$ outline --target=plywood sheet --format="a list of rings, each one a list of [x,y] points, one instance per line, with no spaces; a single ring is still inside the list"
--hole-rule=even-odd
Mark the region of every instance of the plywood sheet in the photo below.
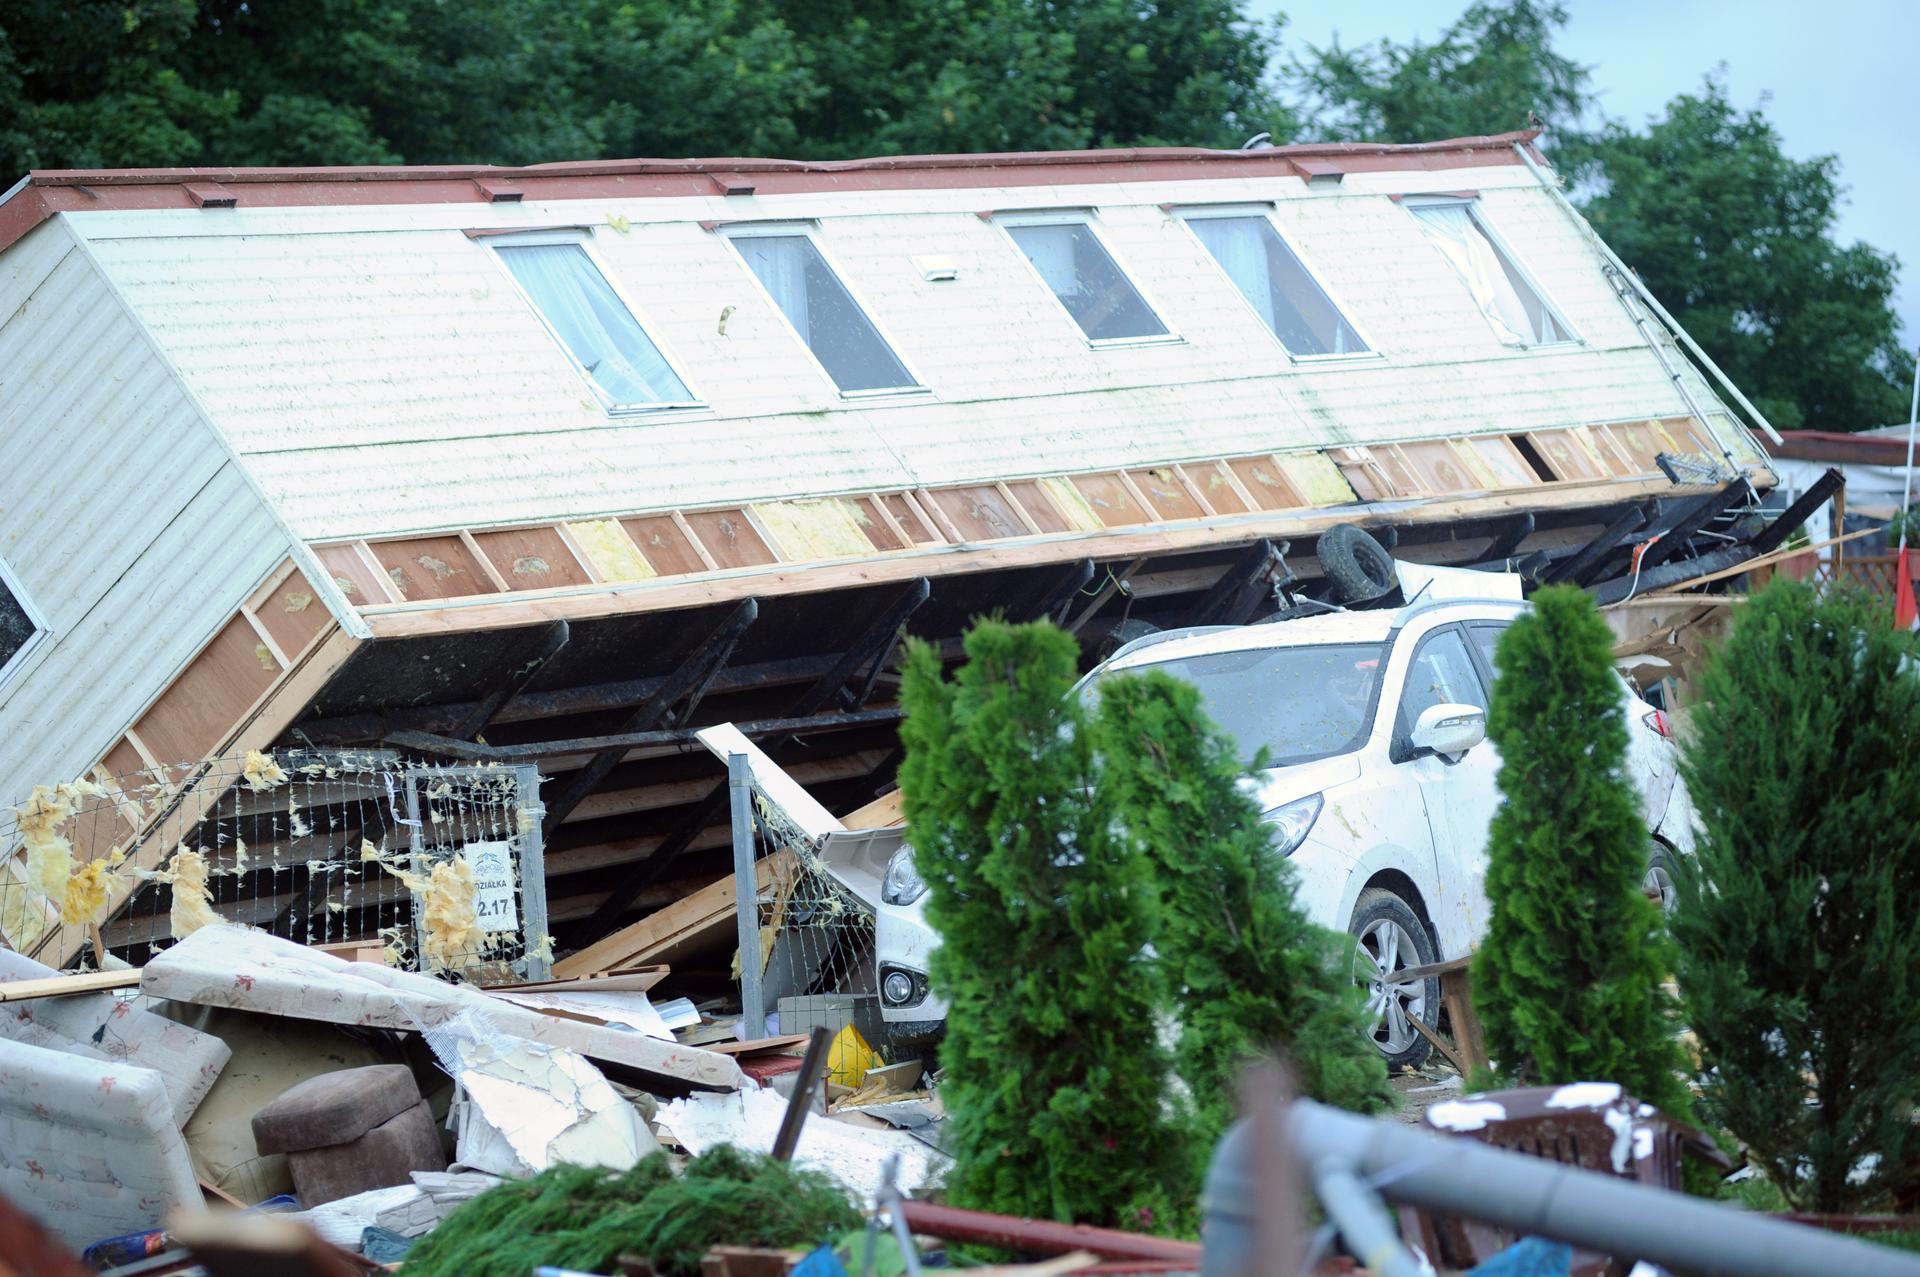
[[[660,577],[702,572],[709,569],[698,550],[671,516],[662,515],[625,519],[622,524],[652,568]]]
[[[1262,510],[1275,510],[1298,508],[1308,504],[1276,462],[1268,457],[1234,459],[1227,463],[1246,491]]]
[[[1576,431],[1557,429],[1530,432],[1525,436],[1559,480],[1593,480],[1606,477],[1608,472],[1602,468],[1598,459]]]
[[[906,533],[917,544],[931,544],[940,543],[944,540],[935,529],[930,528],[903,495],[896,493],[882,497],[888,510]]]
[[[908,543],[903,534],[890,526],[883,515],[878,497],[866,497],[852,504],[854,517],[862,533],[874,549],[884,553],[908,548]]]
[[[289,660],[298,655],[322,630],[331,619],[327,607],[318,597],[306,576],[295,567],[288,576],[255,602],[255,616]]]
[[[1218,514],[1237,514],[1250,512],[1247,504],[1238,493],[1224,463],[1215,462],[1197,465],[1190,464],[1182,467],[1200,490],[1210,506]]]
[[[161,762],[172,763],[200,759],[216,748],[237,722],[279,675],[279,666],[269,658],[263,663],[257,634],[244,618],[236,616],[220,631],[135,725],[135,732]]]
[[[1446,494],[1478,490],[1484,485],[1471,472],[1451,441],[1428,441],[1398,445],[1397,450],[1418,476],[1425,491]]]
[[[313,546],[315,553],[349,603],[358,606],[389,601],[389,587],[380,581],[353,543]]]
[[[591,578],[556,531],[550,526],[474,533],[474,541],[511,589],[539,589],[590,584]]]
[[[376,543],[370,547],[405,600],[444,599],[498,592],[461,538],[445,536]]]
[[[1005,487],[1042,533],[1052,534],[1073,531],[1073,526],[1041,485],[1035,480],[1008,482]]]
[[[1109,527],[1135,525],[1152,521],[1153,515],[1141,506],[1117,474],[1071,475],[1071,482],[1103,525]]]
[[[1516,488],[1536,485],[1540,480],[1514,444],[1505,436],[1478,436],[1469,442],[1482,463],[1491,473],[1498,488]]]
[[[923,494],[923,500],[931,500],[966,540],[993,540],[1029,535],[1028,529],[1017,513],[997,489],[991,486],[980,486],[934,490]]]
[[[684,517],[708,552],[721,568],[734,568],[772,564],[779,561],[742,510],[725,509],[688,513]]]
[[[1130,475],[1138,489],[1144,494],[1158,516],[1164,521],[1205,517],[1206,513],[1187,490],[1171,467],[1134,470]]]

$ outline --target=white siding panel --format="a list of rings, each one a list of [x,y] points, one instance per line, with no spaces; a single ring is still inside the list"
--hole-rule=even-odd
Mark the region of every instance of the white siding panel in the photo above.
[[[733,200],[587,201],[520,208],[257,210],[242,218],[118,214],[97,223],[96,251],[232,444],[302,537],[367,535],[990,478],[1223,454],[1682,414],[1686,409],[1607,284],[1594,254],[1548,192],[1504,169],[1462,174],[1402,174],[1399,189],[1445,189],[1479,179],[1485,215],[1583,339],[1577,345],[1525,352],[1501,345],[1451,269],[1377,177],[1328,190],[1285,179],[966,191],[842,193]],[[606,415],[484,245],[459,233],[458,225],[533,224],[582,223],[602,261],[710,410],[619,419]],[[815,215],[821,244],[931,394],[883,401],[841,400],[725,240],[689,221],[659,222],[663,203],[700,216]],[[1379,358],[1296,363],[1272,340],[1169,205],[1272,199],[1277,220],[1372,343]],[[984,210],[1053,205],[1097,201],[1101,234],[1180,340],[1147,346],[1092,349]],[[954,260],[957,279],[931,284],[911,259],[932,252]],[[208,233],[133,234],[154,226]]]
[[[95,761],[182,669],[289,548],[235,465],[229,463],[188,502],[132,569],[114,581],[80,623],[58,635],[55,646],[0,706],[0,793],[10,802],[36,784],[71,778]]]
[[[61,219],[46,223],[7,255],[0,273],[0,552],[47,623],[47,636],[0,688],[0,802],[14,801],[35,783],[73,777],[104,751],[287,551],[288,539],[233,459]]]

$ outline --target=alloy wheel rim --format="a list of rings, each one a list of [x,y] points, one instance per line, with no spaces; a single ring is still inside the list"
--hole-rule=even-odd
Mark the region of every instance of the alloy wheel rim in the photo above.
[[[1419,1038],[1411,1021],[1414,1017],[1428,1023],[1425,980],[1395,980],[1395,973],[1420,965],[1419,950],[1412,935],[1392,918],[1381,918],[1364,928],[1358,938],[1357,974],[1368,990],[1367,1009],[1373,1020],[1370,1036],[1384,1054],[1397,1055],[1409,1049]]]

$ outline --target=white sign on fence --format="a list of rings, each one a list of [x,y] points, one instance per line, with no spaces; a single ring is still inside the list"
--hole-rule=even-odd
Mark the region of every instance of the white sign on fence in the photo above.
[[[461,851],[470,866],[475,884],[475,912],[480,928],[489,933],[516,931],[519,927],[512,859],[507,841],[468,843]]]

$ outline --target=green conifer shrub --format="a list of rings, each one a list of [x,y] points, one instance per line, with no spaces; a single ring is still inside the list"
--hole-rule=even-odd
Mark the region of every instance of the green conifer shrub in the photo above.
[[[942,1052],[954,1163],[946,1178],[947,1197],[956,1205],[1021,1215],[1136,1228],[1180,1228],[1189,1222],[1198,1181],[1197,1150],[1162,1118],[1171,1073],[1170,1052],[1158,1041],[1156,971],[1142,950],[1151,937],[1156,900],[1146,861],[1117,827],[1110,802],[1097,788],[1092,734],[1081,701],[1068,695],[1076,676],[1077,642],[1050,624],[1009,625],[990,621],[976,625],[965,640],[966,662],[949,682],[934,648],[911,645],[904,668],[901,784],[919,872],[929,887],[928,916],[943,938],[930,974],[951,1005]]]
[[[1912,664],[1912,639],[1890,629],[1887,603],[1848,592],[1821,597],[1799,582],[1781,580],[1736,611],[1728,640],[1712,653],[1702,672],[1683,751],[1683,772],[1702,826],[1693,864],[1680,867],[1672,928],[1680,953],[1677,972],[1702,1053],[1704,1093],[1711,1115],[1740,1138],[1793,1207],[1824,1212],[1867,1210],[1920,1180],[1920,1130],[1911,1119],[1920,1088],[1920,950],[1913,919],[1920,892],[1920,672]],[[1871,1170],[1855,1185],[1848,1176],[1871,1159]]]
[[[1391,1105],[1383,1059],[1367,1038],[1364,998],[1351,977],[1353,940],[1312,924],[1295,901],[1296,870],[1275,849],[1258,807],[1237,783],[1248,771],[1235,742],[1208,720],[1193,685],[1153,671],[1100,682],[1097,740],[1102,791],[1110,795],[1122,825],[1152,867],[1163,904],[1154,944],[1181,1028],[1176,1066],[1193,1097],[1196,1139],[1209,1146],[1234,1119],[1235,1079],[1251,1060],[1278,1052],[1287,1055],[1303,1095],[1351,1109],[1374,1112]]]
[[[1504,801],[1491,822],[1485,886],[1492,908],[1490,926],[1472,965],[1473,988],[1490,1055],[1506,1080],[1517,1085],[1609,1080],[1674,1117],[1687,1117],[1692,1097],[1681,1078],[1685,1057],[1674,1038],[1671,1001],[1662,988],[1671,952],[1658,908],[1641,890],[1651,848],[1625,766],[1628,743],[1620,686],[1611,666],[1612,635],[1584,591],[1568,586],[1541,589],[1500,641],[1487,734],[1500,752],[1499,788]]]

